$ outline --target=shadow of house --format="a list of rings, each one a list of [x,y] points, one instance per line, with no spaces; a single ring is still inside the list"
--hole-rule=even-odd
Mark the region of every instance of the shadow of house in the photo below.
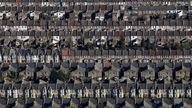
[[[46,98],[42,101],[45,101],[43,103],[43,107],[46,108],[53,106],[52,105],[52,99],[50,98]]]
[[[26,64],[21,64],[20,62],[18,69],[19,67],[18,77],[22,79],[25,79],[26,78],[24,74],[26,74],[25,71],[26,73]],[[26,75],[26,76],[27,76],[28,75]]]
[[[7,107],[7,99],[6,98],[2,98],[1,97],[0,102],[1,107],[5,107],[3,108]]]
[[[139,63],[138,62],[134,62],[130,64],[130,69],[124,72],[124,77],[126,77],[133,80],[137,80],[138,79],[138,75],[140,70]]]
[[[122,64],[121,69],[119,74],[120,78],[123,77],[125,77],[125,74],[124,73],[130,69],[130,65],[131,63],[127,60],[122,60],[121,64],[121,66]]]
[[[50,76],[51,72],[53,69],[53,68],[52,64],[43,64],[43,68],[40,70],[36,72],[36,78],[39,79],[48,80]]]
[[[97,99],[91,98],[89,98],[87,104],[88,105],[84,108],[91,108],[89,107],[93,108],[97,108]]]
[[[123,107],[121,108],[126,108],[131,107],[129,108],[134,107],[135,107],[135,99],[131,98],[129,98],[125,100],[123,104]]]
[[[24,79],[28,80],[32,80],[36,79],[36,71],[38,71],[37,64],[35,63],[28,63],[27,65],[26,63],[26,67],[25,71],[20,72],[19,74],[24,77]],[[39,65],[38,64],[38,66],[39,66]]]
[[[112,77],[112,73],[113,74],[111,69],[112,67],[111,61],[107,61],[109,60],[103,62],[103,70],[102,75],[103,73],[102,77],[105,78],[110,79]]]
[[[183,107],[187,108],[191,108],[192,104],[192,100],[190,99],[183,99]]]
[[[17,61],[17,51],[14,49],[10,49],[9,54],[9,56],[11,60],[9,60],[13,63],[16,63]]]
[[[79,99],[71,99],[70,102],[70,108],[72,107],[77,108],[80,104],[80,103]]]
[[[8,73],[9,73],[9,65],[7,64],[1,64],[0,68],[0,72],[1,80],[2,81],[6,78]]]
[[[102,77],[102,73],[104,70],[104,66],[102,62],[96,62],[94,65],[94,69],[89,72],[88,73],[88,77],[93,78],[99,78],[100,77],[101,78]]]
[[[42,107],[41,108],[43,107],[43,99],[38,98],[34,100],[32,108]]]
[[[114,77],[118,77],[119,79],[119,75],[122,69],[122,65],[120,61],[116,61],[112,62],[112,70],[111,68],[112,72],[110,76],[112,77],[110,78]]]
[[[179,107],[183,107],[183,103],[182,99],[176,99],[175,97],[174,101],[174,105],[172,106],[178,108]]]
[[[64,62],[62,62],[60,67],[60,71],[64,72],[64,74],[66,74],[70,72],[71,71],[70,62],[68,61]]]
[[[85,77],[86,68],[87,64],[82,62],[83,63],[73,64],[70,65],[74,67],[76,64],[77,68],[77,69],[73,71],[71,71],[71,76],[77,78],[81,78]]]
[[[153,103],[152,99],[144,99],[143,102],[145,108],[153,108]]]
[[[88,62],[87,65],[85,75],[85,77],[89,77],[89,73],[93,71],[94,71],[95,63]]]
[[[187,82],[190,78],[191,68],[191,63],[177,63],[175,64],[174,75],[175,79],[181,81],[182,80],[186,80]]]
[[[155,75],[157,71],[157,68],[155,63],[151,63],[147,64],[143,64],[142,68],[145,70],[141,70],[140,75],[142,80],[155,80]]]
[[[173,74],[174,64],[170,62],[171,63],[168,63],[164,64],[163,69],[162,70],[158,72],[158,79],[161,80],[168,80],[168,81],[172,80],[173,76]]]
[[[19,73],[21,69],[19,67],[19,63],[13,63],[9,65],[9,70],[7,76],[7,78],[11,81],[17,81],[21,80],[19,77]]]
[[[18,99],[17,101],[16,99],[15,106],[17,108],[22,108],[26,106],[25,104],[26,104],[24,99]]]

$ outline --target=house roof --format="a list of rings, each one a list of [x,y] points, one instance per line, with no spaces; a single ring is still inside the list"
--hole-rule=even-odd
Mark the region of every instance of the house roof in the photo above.
[[[133,71],[138,72],[140,71],[139,64],[138,62],[133,62],[132,64],[131,62],[131,67],[129,68]]]
[[[26,70],[30,72],[35,72],[36,70],[36,65],[37,67],[36,63],[29,63],[27,64],[26,65]]]
[[[87,64],[85,63],[78,63],[78,71],[82,72],[86,72]]]

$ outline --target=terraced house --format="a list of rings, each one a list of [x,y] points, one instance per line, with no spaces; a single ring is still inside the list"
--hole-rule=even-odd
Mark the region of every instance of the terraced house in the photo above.
[[[168,108],[177,107],[191,108],[192,104],[191,96],[192,96],[191,86],[192,68],[191,66],[192,62],[191,58],[192,52],[192,0],[0,0],[0,103],[2,107],[19,107],[41,107],[46,108],[50,107],[57,108],[69,107],[90,108],[102,108],[106,107],[111,108],[137,108],[144,107],[149,108],[164,107]]]

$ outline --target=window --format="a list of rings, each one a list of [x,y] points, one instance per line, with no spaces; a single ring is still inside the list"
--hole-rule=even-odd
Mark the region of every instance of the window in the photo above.
[[[25,37],[26,36],[21,36],[21,39],[24,39]]]

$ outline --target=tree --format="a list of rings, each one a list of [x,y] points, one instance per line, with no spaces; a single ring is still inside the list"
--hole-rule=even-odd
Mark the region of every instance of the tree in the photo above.
[[[55,82],[57,79],[63,81],[68,81],[70,78],[70,73],[65,74],[63,71],[59,70],[60,71],[52,71],[50,76],[51,82]]]
[[[190,49],[191,47],[191,42],[188,40],[186,41],[182,43],[181,42],[182,48],[186,49]]]
[[[12,71],[10,71],[7,76],[7,78],[11,81],[18,81],[22,79],[22,77],[17,74],[19,73]]]
[[[4,81],[4,77],[2,73],[0,75],[0,82],[3,82]]]
[[[147,49],[152,49],[156,46],[154,44],[150,43],[150,40],[148,39],[144,41],[142,41],[142,45],[145,49],[149,50]]]
[[[176,41],[174,48],[177,49],[181,49],[181,44],[177,42]]]

